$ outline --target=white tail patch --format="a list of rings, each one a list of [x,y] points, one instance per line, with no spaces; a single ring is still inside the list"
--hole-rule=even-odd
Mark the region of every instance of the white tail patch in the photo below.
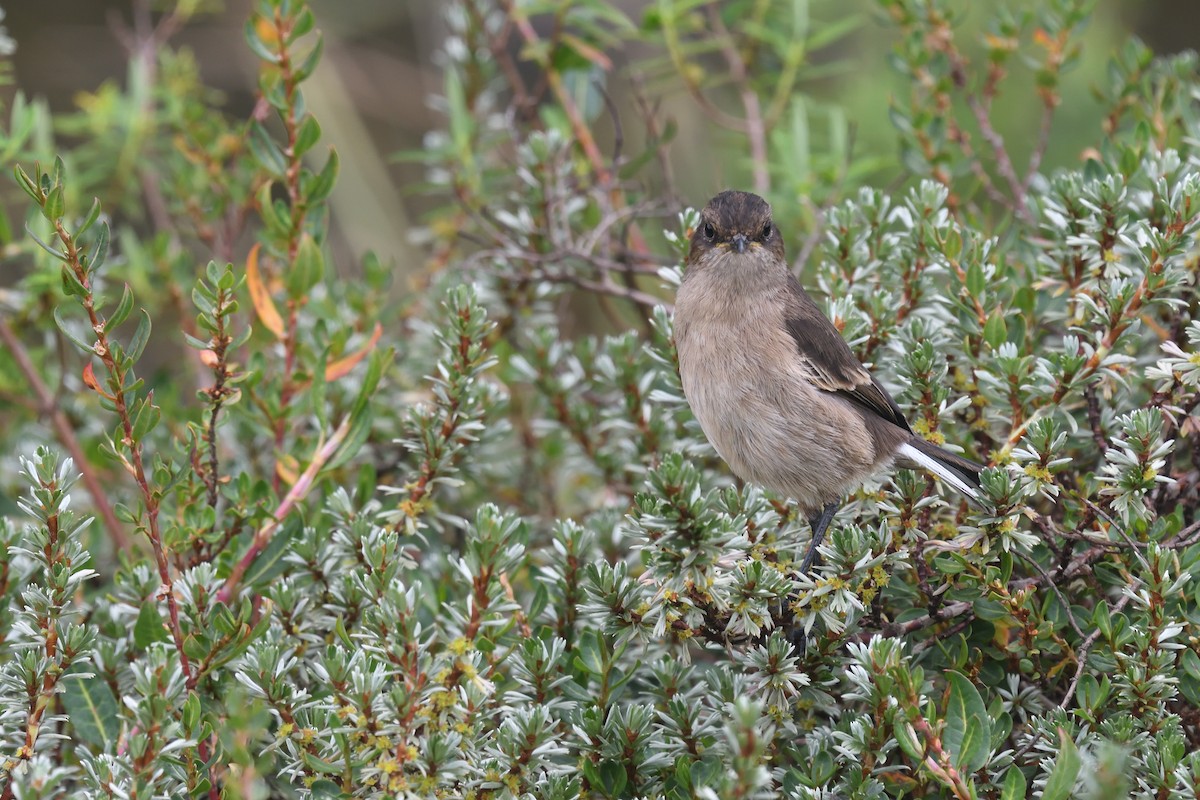
[[[955,470],[908,443],[904,443],[897,450],[897,454],[909,459],[940,478],[968,498],[975,501],[981,501],[978,489],[963,479]]]

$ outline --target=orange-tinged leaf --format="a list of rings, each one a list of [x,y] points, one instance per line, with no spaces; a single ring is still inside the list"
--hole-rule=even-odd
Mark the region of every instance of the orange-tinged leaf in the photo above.
[[[351,354],[330,362],[326,365],[325,376],[326,382],[332,382],[349,373],[353,367],[363,360],[377,344],[382,334],[382,326],[377,322],[370,339],[363,347]]]
[[[298,461],[292,456],[284,454],[280,457],[276,464],[276,472],[282,481],[289,486],[294,485],[298,479],[300,471]]]
[[[279,42],[278,30],[269,18],[260,16],[255,20],[255,32],[264,43],[268,45],[275,45]]]
[[[262,278],[258,265],[259,246],[257,242],[251,249],[246,262],[246,270],[247,284],[253,305],[258,316],[263,325],[279,339],[284,339],[284,323]]]
[[[111,399],[110,395],[103,390],[95,376],[92,364],[88,363],[84,367],[82,375],[82,379],[85,385],[97,393],[107,398]]]

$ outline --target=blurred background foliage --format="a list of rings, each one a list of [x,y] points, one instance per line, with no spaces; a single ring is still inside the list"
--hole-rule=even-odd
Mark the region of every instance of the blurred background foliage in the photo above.
[[[312,4],[326,38],[326,52],[308,90],[309,104],[341,158],[342,174],[333,204],[333,240],[343,252],[359,257],[372,250],[410,276],[423,272],[428,252],[412,243],[410,233],[441,200],[419,190],[425,176],[421,166],[394,158],[395,154],[421,147],[426,132],[443,126],[443,114],[428,101],[444,87],[435,56],[447,31],[439,0],[320,0]],[[6,30],[19,45],[10,58],[12,80],[0,94],[9,106],[17,89],[44,101],[49,111],[66,115],[84,108],[99,111],[116,136],[135,123],[117,103],[113,88],[133,86],[145,78],[129,67],[128,29],[157,4],[106,0],[57,0],[49,5],[21,2],[4,4]],[[847,148],[866,163],[872,184],[885,185],[897,175],[897,139],[888,118],[889,99],[907,86],[888,64],[894,40],[871,0],[805,3],[814,33],[834,24],[842,36],[809,52],[800,88],[811,116],[810,158],[830,158],[826,146],[831,114],[846,126]],[[1095,5],[1081,64],[1065,78],[1062,107],[1046,159],[1048,168],[1077,164],[1104,110],[1093,96],[1110,51],[1133,33],[1159,54],[1196,46],[1191,33],[1200,23],[1200,8],[1188,0],[1103,0]],[[676,80],[666,77],[655,86],[664,114],[680,132],[668,154],[681,203],[698,204],[721,187],[749,185],[745,145],[706,117]],[[247,3],[196,0],[196,16],[175,34],[172,44],[190,53],[201,82],[223,97],[223,105],[234,118],[247,116],[254,105],[257,64],[242,42]],[[1040,110],[1030,103],[1018,80],[996,103],[995,125],[1020,160],[1033,148]],[[647,50],[632,44],[606,51],[616,68],[610,77],[599,75],[618,110],[632,149],[642,135],[630,84],[620,68],[638,60]],[[977,4],[962,2],[963,42],[970,42],[987,15]],[[626,0],[612,4],[636,23],[653,10],[654,1]],[[598,119],[596,127],[605,153],[612,151],[612,120]],[[553,23],[541,14],[531,22],[544,35]],[[1037,8],[1038,1],[1010,4]]]

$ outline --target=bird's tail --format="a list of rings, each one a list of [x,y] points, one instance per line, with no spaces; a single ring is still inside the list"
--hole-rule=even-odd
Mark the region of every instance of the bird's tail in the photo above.
[[[943,449],[917,436],[914,436],[898,448],[897,454],[900,458],[934,474],[953,487],[970,501],[977,505],[981,503],[980,482],[980,472],[983,466],[956,454]]]

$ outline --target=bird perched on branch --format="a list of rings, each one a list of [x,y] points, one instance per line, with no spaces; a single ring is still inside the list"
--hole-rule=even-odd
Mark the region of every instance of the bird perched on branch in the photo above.
[[[765,199],[750,193],[726,190],[708,202],[692,235],[685,275],[675,301],[674,334],[682,383],[687,400],[711,444],[739,477],[794,499],[810,521],[813,535],[800,572],[808,572],[825,532],[844,497],[875,473],[894,466],[928,470],[970,499],[978,503],[980,465],[931,443],[914,434],[894,400],[860,363],[832,323],[800,285],[785,260],[783,239]]]

